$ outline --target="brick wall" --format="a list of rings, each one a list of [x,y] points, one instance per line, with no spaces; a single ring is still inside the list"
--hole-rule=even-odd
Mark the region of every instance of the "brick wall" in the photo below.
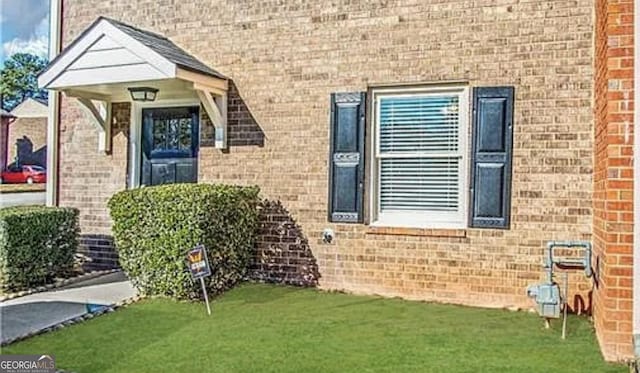
[[[296,224],[295,234],[318,266],[318,285],[323,288],[483,306],[531,306],[524,293],[527,285],[543,280],[541,266],[545,241],[553,239],[592,239],[593,149],[593,4],[591,0],[508,1],[480,0],[476,1],[396,0],[333,2],[263,0],[224,2],[201,0],[181,1],[179,8],[170,1],[144,0],[65,0],[64,13],[65,46],[100,14],[164,34],[185,49],[234,80],[235,99],[230,99],[230,148],[225,152],[203,145],[199,155],[199,181],[259,185],[265,198],[279,202]],[[329,96],[331,92],[364,90],[373,85],[447,81],[464,80],[475,86],[514,85],[516,90],[511,230],[472,229],[458,230],[383,230],[361,225],[327,223],[329,128]],[[83,232],[108,233],[109,223],[104,204],[108,195],[125,186],[125,141],[116,137],[112,156],[95,155],[97,135],[86,119],[77,115],[75,108],[65,105],[63,109],[61,204],[80,207]],[[578,271],[570,277],[572,297],[588,301],[591,286]],[[323,228],[334,228],[337,238],[328,245],[321,241]],[[93,169],[72,180],[71,169]]]
[[[81,261],[83,270],[87,271],[107,269],[120,268],[117,251],[116,253],[113,237],[109,234],[81,234],[79,241],[79,253],[83,254],[84,256]]]
[[[260,207],[258,237],[254,258],[249,269],[249,277],[254,280],[268,282],[283,283],[301,286],[317,286],[319,275],[318,267],[309,243],[302,229],[280,201],[273,201],[265,200]]]
[[[597,0],[596,6],[595,111],[595,145],[593,237],[595,254],[594,261],[597,277],[596,287],[594,293],[594,317],[598,338],[604,354],[608,359],[617,360],[632,356],[632,283],[633,241],[633,147],[633,0]]]
[[[110,247],[110,220],[106,206],[109,197],[118,191],[126,188],[127,164],[127,146],[130,117],[130,103],[114,104],[112,108],[112,151],[106,155],[98,152],[98,132],[80,105],[72,99],[62,98],[62,116],[60,132],[60,168],[59,181],[61,186],[59,191],[60,205],[79,208],[80,212],[79,220],[82,232],[80,251],[92,259],[87,268],[109,268],[117,264],[117,257]]]
[[[7,162],[9,164],[13,163],[19,154],[21,158],[21,163],[26,164],[34,164],[46,167],[47,117],[35,118],[26,118],[16,118],[9,127],[7,145],[8,149]]]

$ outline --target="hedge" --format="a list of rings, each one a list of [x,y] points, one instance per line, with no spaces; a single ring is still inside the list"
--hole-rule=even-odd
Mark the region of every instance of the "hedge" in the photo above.
[[[202,243],[207,250],[209,262],[212,268],[212,276],[206,278],[205,282],[209,293],[218,294],[231,287],[245,275],[253,249],[257,224],[258,188],[207,184],[174,184],[123,191],[115,194],[108,203],[113,223],[112,231],[121,266],[138,290],[147,295],[162,295],[181,299],[201,297],[198,283],[192,281],[185,262],[186,251]]]
[[[0,209],[0,289],[13,291],[43,285],[51,281],[56,277],[61,277],[68,274],[73,270],[74,258],[78,245],[78,213],[76,209],[67,208],[36,206],[23,206]]]

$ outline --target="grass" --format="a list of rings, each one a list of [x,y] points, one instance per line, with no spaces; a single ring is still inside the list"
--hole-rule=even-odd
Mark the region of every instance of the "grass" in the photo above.
[[[41,184],[0,184],[0,193],[15,193],[34,192],[45,191],[47,185],[43,183]]]
[[[589,322],[585,318],[571,317],[568,323],[568,340],[560,340],[559,322],[546,331],[540,318],[532,314],[350,295],[279,286],[246,284],[231,291],[214,302],[211,316],[207,315],[203,304],[176,302],[162,299],[146,300],[112,314],[8,346],[2,354],[54,354],[59,368],[79,372],[425,372],[626,372],[625,366],[607,364],[603,362]]]

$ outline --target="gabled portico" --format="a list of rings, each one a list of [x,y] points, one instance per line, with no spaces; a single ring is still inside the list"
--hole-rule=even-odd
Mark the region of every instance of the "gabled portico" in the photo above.
[[[98,131],[100,152],[109,153],[111,148],[111,103],[133,101],[129,88],[148,87],[158,91],[154,102],[192,100],[201,104],[215,127],[215,148],[226,148],[226,113],[228,80],[225,76],[210,68],[163,36],[136,28],[108,18],[100,17],[52,61],[38,79],[40,87],[64,93],[68,97],[76,99],[86,111]]]

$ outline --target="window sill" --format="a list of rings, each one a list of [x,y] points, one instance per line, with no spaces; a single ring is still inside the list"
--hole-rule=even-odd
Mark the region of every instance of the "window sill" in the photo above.
[[[426,228],[412,228],[396,227],[374,226],[369,226],[366,233],[374,235],[395,235],[414,236],[437,237],[467,238],[467,229],[444,229],[440,228],[436,229]]]

